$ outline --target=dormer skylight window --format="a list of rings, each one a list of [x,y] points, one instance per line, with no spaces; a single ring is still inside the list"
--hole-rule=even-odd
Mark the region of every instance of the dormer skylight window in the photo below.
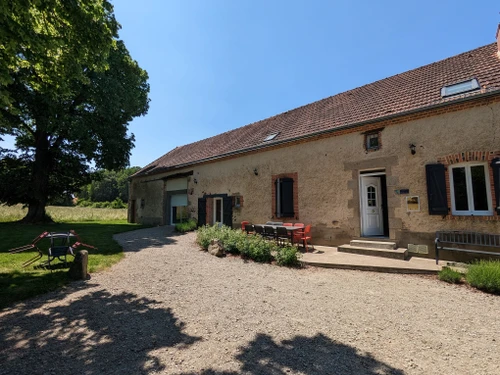
[[[276,138],[279,133],[278,131],[278,133],[274,133],[267,136],[264,140],[264,142],[267,142],[272,140]]]
[[[479,84],[478,80],[474,78],[474,79],[469,80],[450,85],[446,86],[444,86],[441,90],[441,95],[442,97],[446,97],[455,95],[475,90],[479,88]]]

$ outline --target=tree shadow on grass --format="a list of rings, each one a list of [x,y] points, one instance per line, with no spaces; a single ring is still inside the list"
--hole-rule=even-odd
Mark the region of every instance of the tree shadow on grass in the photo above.
[[[50,271],[36,272],[14,270],[8,273],[0,272],[0,309],[4,308],[17,301],[21,301],[35,296],[57,290],[65,286],[69,280],[67,273],[58,271],[51,273]],[[73,283],[71,287],[72,291],[83,288],[89,287],[89,285],[83,283]],[[55,299],[60,299],[64,297],[66,293],[59,293],[52,298]]]
[[[276,343],[269,335],[260,334],[246,346],[240,348],[240,353],[234,358],[241,363],[241,372],[219,371],[208,369],[196,375],[229,375],[248,374],[271,375],[285,375],[291,373],[297,373],[311,375],[352,374],[363,375],[385,374],[404,375],[403,371],[392,367],[375,359],[369,354],[360,353],[356,348],[333,340],[322,334],[318,334],[312,337],[296,336],[292,339]],[[183,375],[195,375],[194,373],[187,374]]]
[[[177,319],[171,310],[159,307],[156,301],[128,293],[113,295],[106,291],[96,291],[66,305],[61,305],[44,308],[40,311],[33,312],[32,306],[19,308],[10,312],[6,312],[0,320],[0,355],[2,362],[0,374],[20,373],[41,374],[51,373],[70,374],[84,373],[88,375],[110,373],[136,374],[159,371],[168,373],[168,369],[157,357],[150,353],[152,350],[171,347],[186,347],[201,339],[183,333],[184,324]]]

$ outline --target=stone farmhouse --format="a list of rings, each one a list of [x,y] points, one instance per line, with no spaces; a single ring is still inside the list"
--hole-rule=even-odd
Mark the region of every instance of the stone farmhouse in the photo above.
[[[186,218],[196,218],[199,225],[221,223],[238,228],[244,219],[256,224],[271,221],[300,222],[312,225],[313,244],[339,246],[357,238],[384,238],[395,242],[401,247],[409,246],[429,256],[433,255],[433,242],[436,230],[470,230],[500,234],[500,24],[496,36],[497,42],[406,72],[365,85],[195,143],[177,147],[143,168],[131,177],[129,221],[157,225],[170,225]]]

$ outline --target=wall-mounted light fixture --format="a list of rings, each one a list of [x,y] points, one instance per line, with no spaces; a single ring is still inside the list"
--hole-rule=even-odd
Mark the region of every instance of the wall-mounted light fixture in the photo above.
[[[254,168],[254,171],[253,171],[256,176],[258,175],[258,171],[257,168]]]
[[[193,181],[196,185],[198,182],[196,178],[195,177]]]
[[[412,155],[415,155],[416,153],[416,148],[415,144],[411,143],[410,143],[409,147]]]

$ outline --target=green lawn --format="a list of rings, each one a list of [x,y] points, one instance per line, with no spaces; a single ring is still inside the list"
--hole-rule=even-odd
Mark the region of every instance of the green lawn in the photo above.
[[[27,251],[15,254],[9,254],[8,249],[28,244],[41,233],[45,231],[54,232],[65,232],[72,229],[80,235],[82,242],[91,245],[96,246],[98,250],[89,249],[88,269],[90,273],[102,270],[119,261],[124,256],[122,249],[112,238],[113,234],[142,228],[140,225],[128,223],[124,220],[104,221],[80,221],[40,225],[29,225],[12,222],[0,222],[0,309],[14,302],[54,290],[68,283],[67,268],[57,268],[51,274],[50,270],[37,268],[41,262],[47,259],[47,249],[50,242],[47,238],[42,240],[38,243],[45,256],[26,268],[22,268],[22,263],[36,255],[37,251]],[[68,256],[68,262],[72,261],[72,257]]]

